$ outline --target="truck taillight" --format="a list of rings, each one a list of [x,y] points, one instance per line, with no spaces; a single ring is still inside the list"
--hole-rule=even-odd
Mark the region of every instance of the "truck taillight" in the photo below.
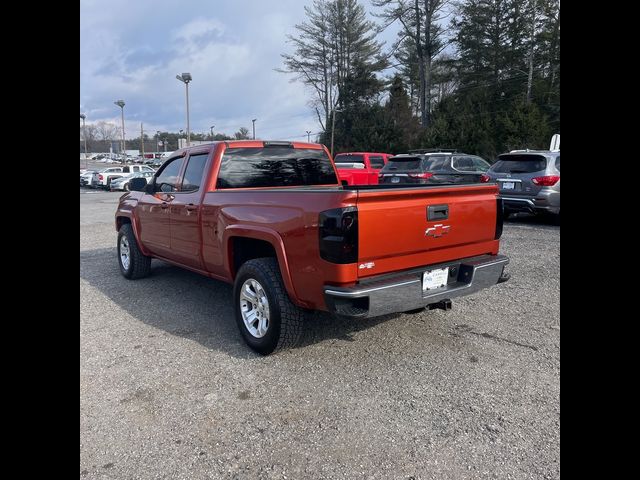
[[[490,177],[489,176],[485,174],[481,174],[480,178],[480,182],[483,183],[488,183],[490,181]]]
[[[408,175],[410,178],[427,179],[433,176],[433,173],[429,172],[425,172],[421,173],[409,173]]]
[[[500,239],[503,231],[504,213],[504,206],[502,198],[497,198],[496,205],[497,208],[495,234],[494,239],[496,240]]]
[[[104,178],[103,175],[99,175],[99,177],[98,177],[101,182]]]
[[[355,263],[358,259],[358,212],[356,207],[344,207],[320,212],[318,225],[319,237],[320,256],[325,260],[333,263],[342,264]]]
[[[556,184],[560,179],[560,176],[555,175],[551,175],[547,176],[533,177],[532,181],[535,185],[542,186],[552,186]]]

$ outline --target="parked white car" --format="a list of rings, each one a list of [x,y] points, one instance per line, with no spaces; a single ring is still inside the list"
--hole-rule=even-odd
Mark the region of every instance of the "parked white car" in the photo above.
[[[92,186],[93,179],[93,175],[97,172],[94,170],[81,170],[80,177],[80,186],[92,187],[90,186]]]
[[[110,188],[111,191],[116,191],[120,190],[129,191],[129,183],[131,179],[136,178],[144,178],[149,184],[149,180],[154,177],[155,171],[146,171],[138,173],[133,173],[128,176],[114,179],[111,181]]]
[[[130,176],[131,174],[147,172],[155,172],[152,168],[145,165],[134,165],[132,166],[110,167],[94,174],[92,182],[95,187],[100,187],[109,190],[111,181],[117,178]]]

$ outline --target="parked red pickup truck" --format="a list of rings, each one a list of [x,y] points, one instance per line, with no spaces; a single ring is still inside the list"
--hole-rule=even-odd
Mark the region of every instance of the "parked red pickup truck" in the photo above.
[[[334,161],[338,171],[339,179],[343,185],[374,185],[379,183],[379,171],[386,165],[388,158],[393,155],[383,153],[357,152],[351,153],[342,153],[335,156]]]
[[[148,276],[152,257],[234,285],[233,298],[236,320],[243,337],[250,347],[263,354],[295,345],[301,333],[304,311],[323,310],[350,317],[359,318],[431,308],[450,308],[450,299],[475,292],[508,279],[503,270],[509,258],[498,254],[502,225],[502,204],[495,184],[435,185],[342,186],[326,147],[319,144],[257,141],[216,142],[175,151],[150,180],[132,178],[129,192],[121,197],[115,215],[118,260],[122,274],[131,280]]]

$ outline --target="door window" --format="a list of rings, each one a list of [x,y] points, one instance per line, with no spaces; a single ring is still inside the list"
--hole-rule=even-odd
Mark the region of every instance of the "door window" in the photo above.
[[[197,191],[200,187],[206,163],[209,153],[201,153],[203,154],[191,155],[189,158],[182,183],[181,192],[192,192]]]
[[[182,164],[183,157],[177,157],[167,161],[163,166],[161,170],[159,171],[155,181],[155,190],[163,192],[172,192],[177,191],[178,187],[180,169]]]
[[[385,164],[384,161],[383,157],[379,156],[370,156],[369,160],[370,160],[371,169],[372,168],[379,169],[383,168]]]

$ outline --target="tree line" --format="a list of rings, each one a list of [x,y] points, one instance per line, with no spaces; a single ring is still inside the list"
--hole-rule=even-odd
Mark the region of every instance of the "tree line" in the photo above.
[[[105,153],[110,152],[110,146],[115,154],[121,150],[122,132],[121,126],[110,122],[100,121],[93,123],[87,123],[83,129],[80,125],[80,152],[84,153],[84,141],[86,137],[87,152],[100,152]],[[156,136],[143,133],[142,138],[139,136],[125,140],[125,150],[141,150],[144,141],[144,152],[151,152],[165,151],[165,143],[167,152],[178,150],[179,138],[186,139],[186,133],[161,131]],[[209,134],[191,132],[190,137],[192,141],[200,141],[241,140],[250,138],[248,128],[242,127],[230,136],[224,133]],[[157,141],[163,144],[156,146]]]
[[[374,21],[368,18],[364,7],[356,0],[314,0],[305,10],[307,20],[295,26],[295,34],[287,36],[290,52],[282,54],[283,64],[279,71],[291,74],[308,87],[310,102],[322,131],[320,141],[329,146],[333,132],[336,152],[354,150],[385,151],[396,154],[416,147],[454,148],[492,160],[496,154],[516,148],[548,148],[551,135],[560,132],[560,0],[372,0]],[[378,40],[379,34],[392,25],[398,25],[397,39],[388,47]]]

